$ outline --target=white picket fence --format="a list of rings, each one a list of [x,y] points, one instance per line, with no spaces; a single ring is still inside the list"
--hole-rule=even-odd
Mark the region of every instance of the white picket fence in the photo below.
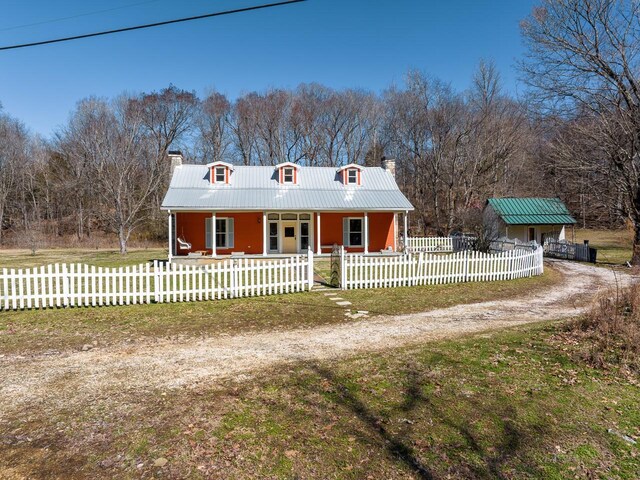
[[[135,304],[208,300],[289,293],[310,290],[313,285],[313,251],[307,254],[280,259],[252,259],[248,258],[230,259],[207,265],[193,266],[157,262],[117,268],[96,267],[84,264],[59,264],[23,269],[11,269],[3,268],[0,272],[0,310],[6,310]]]
[[[407,237],[406,253],[421,252],[453,252],[453,241],[451,237]]]
[[[343,289],[372,288],[380,288],[465,282],[507,280],[543,274],[543,250],[540,246],[536,251],[515,250],[496,254],[490,254],[474,251],[465,251],[445,256],[422,252],[395,256],[368,256],[360,254],[347,254],[342,251],[341,285]]]

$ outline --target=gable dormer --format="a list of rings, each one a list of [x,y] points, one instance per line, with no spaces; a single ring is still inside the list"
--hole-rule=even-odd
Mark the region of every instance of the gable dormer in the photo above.
[[[233,165],[222,161],[216,161],[218,162],[213,162],[206,165],[209,170],[209,176],[211,184],[221,185],[225,185],[230,183],[231,174],[234,170]]]
[[[362,185],[362,171],[365,167],[351,163],[353,164],[346,165],[337,170],[339,174],[341,174],[342,183],[347,186],[358,186]]]
[[[298,172],[299,166],[291,162],[286,162],[276,165],[275,168],[278,174],[278,183],[285,185],[298,185]]]

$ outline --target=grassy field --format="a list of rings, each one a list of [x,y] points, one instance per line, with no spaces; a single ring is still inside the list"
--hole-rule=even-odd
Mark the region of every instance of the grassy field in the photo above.
[[[619,376],[614,371],[598,372],[577,361],[576,345],[562,342],[556,334],[562,326],[532,326],[373,354],[332,362],[308,363],[262,373],[259,378],[190,389],[114,392],[113,397],[88,399],[86,404],[44,412],[34,408],[15,418],[3,418],[0,428],[5,432],[0,443],[0,478],[327,478],[352,479],[405,478],[601,478],[634,479],[640,477],[640,449],[622,439],[620,435],[640,436],[639,382]]]
[[[633,232],[626,230],[612,230],[576,229],[575,236],[575,241],[580,243],[586,240],[590,240],[590,246],[598,249],[597,259],[598,263],[615,264],[624,264],[631,259],[632,251]],[[568,238],[571,239],[569,231]]]
[[[38,250],[34,256],[29,250],[7,249],[0,249],[0,268],[25,268],[56,263],[86,263],[92,265],[104,267],[114,267],[132,265],[143,263],[156,259],[166,260],[168,250],[159,248],[139,249],[131,249],[127,255],[121,255],[118,250],[110,249],[74,249],[48,249]]]

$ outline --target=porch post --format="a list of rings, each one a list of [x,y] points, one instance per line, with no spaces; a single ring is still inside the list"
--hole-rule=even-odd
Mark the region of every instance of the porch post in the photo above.
[[[398,225],[398,221],[397,216],[398,216],[397,212],[394,212],[393,217],[393,251],[397,253],[397,249],[398,231],[397,233]]]
[[[267,216],[266,212],[263,211],[262,219],[263,229],[263,256],[267,256],[268,251],[267,236]]]
[[[364,253],[367,254],[369,253],[368,245],[369,243],[369,238],[368,217],[368,212],[365,211],[364,214]]]
[[[212,226],[211,230],[212,234],[212,257],[216,257],[217,253],[216,236],[216,214],[214,211],[212,214]]]
[[[171,210],[168,210],[168,241],[169,251],[168,258],[169,262],[171,262],[173,257],[173,232],[172,217]]]
[[[316,252],[319,256],[322,252],[321,251],[321,216],[320,212],[316,212],[317,218],[317,227],[316,238],[317,248]]]
[[[403,244],[405,253],[407,251],[408,235],[408,211],[405,211],[403,217],[404,225],[404,229],[403,236],[404,240]]]

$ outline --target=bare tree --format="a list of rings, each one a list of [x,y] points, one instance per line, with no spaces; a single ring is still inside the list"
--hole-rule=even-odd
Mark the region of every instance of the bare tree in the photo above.
[[[22,168],[24,168],[28,155],[28,150],[29,136],[24,126],[18,121],[4,114],[0,114],[0,147],[0,241],[2,241],[4,228],[7,227],[6,223],[8,211],[12,203],[17,201],[20,186],[19,177]]]
[[[221,161],[226,159],[231,141],[229,133],[229,129],[231,121],[231,104],[225,95],[212,91],[202,103],[200,111],[196,121],[199,135],[199,146],[202,158],[207,162]]]
[[[587,117],[588,130],[582,129],[587,141],[598,145],[599,155],[584,155],[559,167],[568,167],[568,174],[597,171],[611,176],[620,188],[622,199],[615,195],[608,199],[610,207],[630,219],[635,231],[632,264],[640,264],[640,159],[638,155],[640,144],[640,51],[640,3],[634,0],[544,0],[522,25],[523,35],[528,46],[527,60],[522,63],[523,77],[536,92],[541,101],[540,107],[564,120]]]

